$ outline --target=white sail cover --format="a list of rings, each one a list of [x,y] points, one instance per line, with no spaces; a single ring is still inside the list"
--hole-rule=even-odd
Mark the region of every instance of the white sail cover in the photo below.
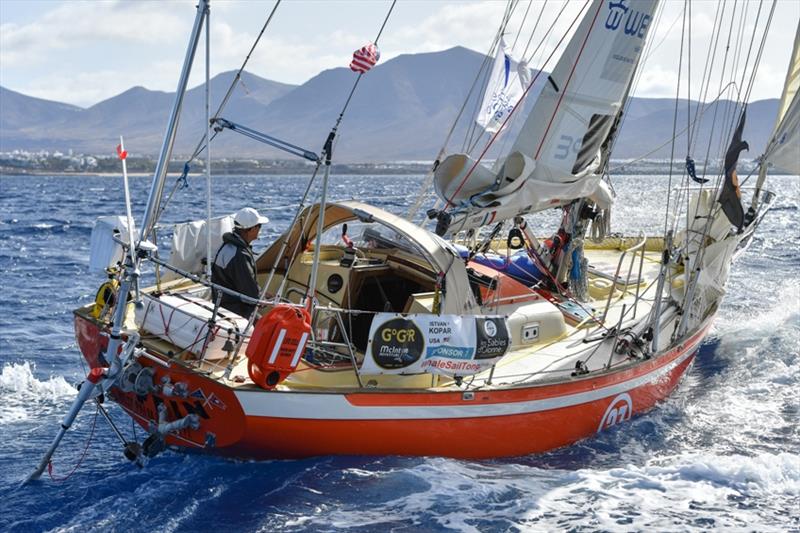
[[[493,133],[498,131],[519,101],[530,82],[531,75],[526,63],[515,60],[505,46],[505,42],[501,40],[497,52],[490,78],[487,84],[481,108],[475,120],[486,132]]]
[[[590,197],[602,204],[611,202],[598,174],[603,150],[616,123],[642,52],[658,0],[592,0],[579,26],[545,84],[508,157],[495,163],[493,183],[487,183],[488,169],[473,168],[469,161],[444,161],[437,171],[437,190],[447,202],[457,205],[469,200],[470,208],[456,210],[450,230],[455,231],[559,205],[583,197]],[[451,158],[467,157],[454,154]]]
[[[206,256],[207,220],[199,220],[174,225],[172,244],[169,263],[175,267],[196,274],[202,274],[205,268],[204,263]],[[211,219],[211,249],[213,255],[222,246],[224,233],[233,231],[234,224],[232,215]],[[164,275],[165,280],[178,279],[180,275],[168,270]]]
[[[778,167],[796,174],[800,174],[800,96],[798,92],[800,85],[800,25],[798,25],[793,51],[779,107],[775,132],[767,157],[768,161]]]

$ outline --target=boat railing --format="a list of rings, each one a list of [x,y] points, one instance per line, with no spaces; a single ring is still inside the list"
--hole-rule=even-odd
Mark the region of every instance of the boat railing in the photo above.
[[[282,298],[275,297],[263,300],[258,298],[254,298],[223,286],[216,284],[205,278],[174,266],[156,257],[150,256],[146,258],[157,265],[205,287],[217,291],[214,300],[214,305],[212,313],[208,320],[208,325],[201,349],[194,361],[186,361],[191,365],[201,366],[205,364],[209,364],[206,360],[206,353],[209,345],[209,341],[216,327],[222,293],[238,298],[242,302],[260,307],[274,306],[279,303],[295,307],[305,307],[304,305],[294,303]],[[240,339],[235,346],[231,346],[232,350],[220,363],[235,362],[244,341],[250,334],[250,327],[240,333]]]
[[[350,318],[361,315],[374,315],[382,311],[351,309],[342,307],[329,303],[325,305],[318,304],[314,306],[312,316],[312,328],[309,346],[317,354],[327,355],[340,363],[349,362],[360,389],[365,387],[360,372],[357,348],[351,337],[353,333]],[[634,281],[636,285],[636,299],[634,306],[638,303],[645,248],[647,238],[643,236],[636,244],[622,251],[613,279],[613,285],[606,302],[602,321],[606,318],[613,298],[619,289],[623,295],[629,291],[637,256],[640,260]],[[213,314],[209,319],[209,332],[213,330],[219,306],[219,301],[223,293],[238,297],[244,302],[267,308],[279,304],[305,308],[304,304],[291,302],[285,297],[262,300],[250,297],[210,282],[205,278],[177,268],[158,258],[149,257],[154,263],[200,285],[218,290]],[[202,342],[202,353],[197,353],[195,358],[185,360],[184,364],[207,370],[217,368],[221,370],[240,361],[239,348],[231,350],[225,358],[215,361],[206,360],[206,352],[209,342]],[[504,302],[525,299],[525,295],[499,297],[499,289],[487,305],[496,306]],[[628,258],[627,273],[623,283],[619,277]],[[306,292],[293,288],[287,295],[294,293],[304,298]],[[244,342],[251,332],[245,330],[241,338]],[[322,326],[320,322],[326,319],[332,322]],[[328,327],[328,335],[319,334]]]
[[[605,322],[611,305],[612,300],[619,284],[619,275],[626,257],[630,254],[630,261],[626,278],[623,286],[620,291],[621,295],[625,295],[628,291],[636,257],[639,256],[639,264],[636,279],[636,290],[633,314],[635,318],[636,312],[636,308],[640,295],[641,278],[645,252],[645,245],[647,241],[647,237],[642,234],[640,236],[641,240],[633,246],[622,251],[612,281],[612,286],[608,296],[604,310],[602,315],[601,322]]]

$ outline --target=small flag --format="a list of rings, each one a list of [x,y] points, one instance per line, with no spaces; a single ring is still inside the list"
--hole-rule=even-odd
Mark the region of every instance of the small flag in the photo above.
[[[213,392],[212,394],[208,396],[206,403],[211,405],[211,406],[222,410],[226,410],[226,404],[219,399]]]
[[[380,52],[374,43],[369,43],[353,53],[353,58],[350,64],[350,69],[356,72],[364,73],[371,69],[376,64],[380,58]]]
[[[740,232],[744,223],[744,211],[741,202],[741,195],[736,168],[741,150],[749,150],[748,142],[742,141],[742,134],[746,116],[746,108],[742,113],[739,123],[735,131],[731,142],[725,156],[725,180],[718,199],[722,209],[728,219]]]
[[[127,151],[123,150],[121,144],[117,144],[116,151],[120,160],[125,160],[128,154]]]
[[[189,395],[191,398],[200,399],[198,400],[206,401],[206,396],[202,390],[198,388]]]
[[[691,157],[687,155],[686,160],[686,167],[688,175],[696,182],[702,184],[710,181],[706,178],[698,178],[696,174],[696,170],[695,161]]]

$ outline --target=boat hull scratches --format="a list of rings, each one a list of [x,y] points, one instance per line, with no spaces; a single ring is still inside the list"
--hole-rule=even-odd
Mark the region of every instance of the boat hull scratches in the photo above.
[[[293,459],[326,455],[364,455],[439,456],[466,459],[479,459],[520,456],[545,452],[571,444],[629,420],[633,416],[648,411],[677,387],[711,326],[714,317],[709,317],[693,335],[666,352],[618,371],[556,384],[542,384],[505,389],[458,392],[365,392],[329,393],[249,390],[235,390],[171,361],[164,366],[142,358],[141,363],[154,369],[156,383],[164,377],[187,384],[189,398],[165,397],[156,393],[140,396],[114,388],[112,398],[146,430],[155,423],[158,403],[164,403],[170,421],[194,412],[202,418],[200,430],[185,430],[166,439],[169,445],[190,451],[244,459]],[[86,339],[101,335],[98,327],[76,316],[76,333]],[[95,351],[101,345],[85,341],[80,344]],[[84,354],[89,362],[101,360],[95,353]]]

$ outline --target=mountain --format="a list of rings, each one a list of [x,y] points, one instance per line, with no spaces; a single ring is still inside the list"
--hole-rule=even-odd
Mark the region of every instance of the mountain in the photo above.
[[[433,159],[442,145],[485,57],[462,46],[439,52],[399,56],[378,65],[363,76],[338,131],[334,159],[339,162],[370,162]],[[135,87],[86,109],[33,98],[5,89],[0,92],[0,152],[15,149],[69,149],[86,153],[109,153],[122,133],[131,153],[155,155],[159,150],[174,94]],[[356,75],[346,67],[322,71],[298,87],[279,83],[245,72],[224,112],[222,117],[318,153],[348,95]],[[615,147],[614,158],[661,157],[670,156],[675,99],[631,98]],[[723,122],[733,103],[724,100],[704,106],[701,119],[693,130],[693,146],[688,150],[685,132],[675,140],[675,157],[683,158],[688,152],[698,161],[704,159],[709,135],[712,139],[710,157],[717,157],[728,141],[730,125]],[[202,136],[205,118],[203,86],[188,90],[174,150],[175,160],[188,156]],[[744,137],[752,147],[745,157],[761,154],[777,113],[777,99],[750,103]],[[226,130],[213,141],[212,157],[232,157],[285,158],[289,156],[270,147]],[[472,123],[482,80],[468,102],[447,146],[449,153],[473,145],[479,137]],[[530,97],[504,136],[485,157],[492,158],[507,149],[536,98]],[[224,95],[235,73],[231,70],[211,79],[212,113]],[[686,128],[688,103],[678,102],[677,133]],[[696,102],[690,103],[693,117]]]
[[[649,158],[666,158],[670,156],[671,142],[663,146],[673,135],[673,119],[676,124],[675,158],[684,158],[687,154],[687,137],[686,133],[689,102],[685,100],[679,100],[677,119],[675,119],[675,99],[654,99],[632,98],[616,143],[614,153],[616,158],[628,158],[639,157],[659,148]],[[692,148],[689,153],[698,161],[704,160],[711,136],[710,158],[714,158],[723,153],[729,142],[735,120],[729,118],[734,110],[732,101],[721,100],[699,107],[700,116],[692,130]],[[749,103],[743,138],[749,142],[750,150],[743,153],[743,158],[754,158],[762,153],[773,128],[779,102],[776,98]],[[691,102],[691,117],[697,113],[697,102]]]
[[[0,152],[16,149],[36,150],[43,149],[71,149],[85,153],[107,153],[117,144],[120,133],[124,136],[131,153],[155,155],[160,149],[167,121],[174,99],[174,93],[149,90],[143,87],[134,87],[85,109],[55,102],[28,97],[4,88],[0,94]],[[265,79],[245,71],[226,108],[230,111],[266,106],[273,100],[292,90],[295,86]],[[178,136],[186,152],[194,148],[200,137],[205,119],[205,89],[202,85],[186,91]],[[235,75],[235,70],[217,75],[210,80],[211,108],[213,115]],[[26,126],[24,117],[29,114],[36,119]]]
[[[80,107],[43,99],[31,97],[0,86],[0,128],[7,130],[25,129],[36,125],[54,120],[68,120],[75,117],[82,111]]]
[[[378,161],[410,159],[431,159],[442,143],[468,91],[483,56],[466,48],[458,47],[441,52],[399,56],[375,68],[363,77],[341,125],[336,148],[337,159],[348,161]],[[341,110],[356,76],[347,67],[324,71],[264,108],[239,117],[232,113],[225,117],[318,152]],[[249,155],[265,154],[264,146],[254,145],[248,151]],[[226,141],[235,144],[229,135]]]
[[[42,142],[42,132],[47,130],[50,124],[70,121],[78,119],[84,111],[80,107],[53,101],[28,96],[0,86],[0,151],[17,147],[32,150],[37,150],[46,147],[65,146],[72,142],[72,138],[60,138],[56,135],[50,136]]]

